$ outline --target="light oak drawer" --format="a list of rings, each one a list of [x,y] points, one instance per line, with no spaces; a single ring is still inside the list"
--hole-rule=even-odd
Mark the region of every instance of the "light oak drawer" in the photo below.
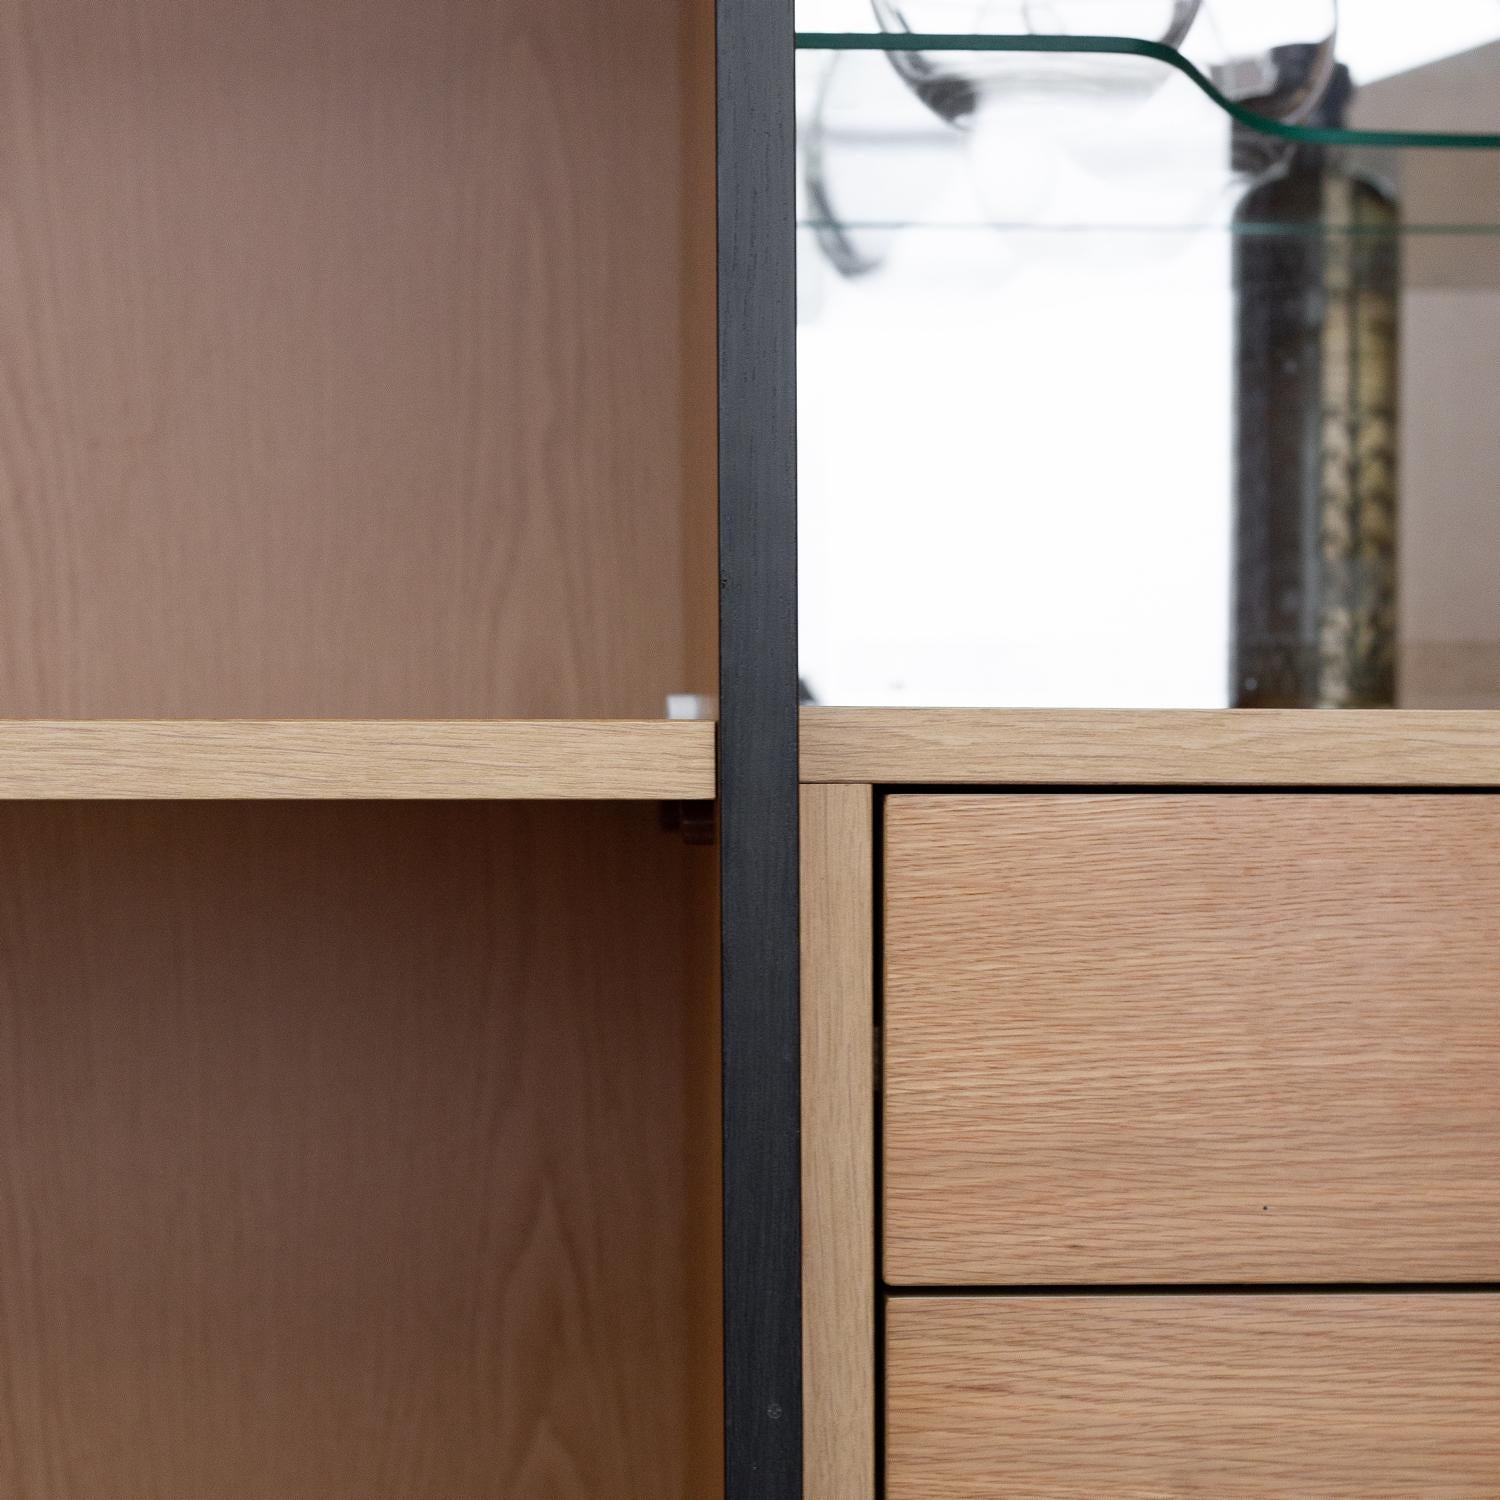
[[[1500,798],[1484,795],[1280,794],[896,796],[886,803],[884,1240],[887,1279],[899,1284],[1500,1280]]]
[[[1179,1497],[1410,1500],[1414,1497],[1494,1497],[1500,1493],[1500,1296],[1439,1293],[1398,1295],[1172,1295],[893,1299],[887,1314],[887,1500],[994,1500],[1000,1496]]]

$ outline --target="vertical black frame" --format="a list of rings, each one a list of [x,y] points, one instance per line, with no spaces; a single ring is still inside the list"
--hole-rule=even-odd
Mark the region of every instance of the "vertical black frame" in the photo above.
[[[794,21],[792,0],[716,0],[720,649],[719,782],[722,955],[725,1430],[725,1500],[802,1500],[802,1452],[798,811],[795,409],[795,216]]]

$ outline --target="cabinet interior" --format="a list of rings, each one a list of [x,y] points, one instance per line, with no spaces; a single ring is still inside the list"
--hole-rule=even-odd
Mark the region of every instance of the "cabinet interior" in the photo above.
[[[0,716],[17,719],[657,719],[669,694],[715,690],[712,10],[699,0],[524,5],[513,1],[6,0],[0,4],[6,243],[0,305]],[[0,1491],[45,1500],[705,1497],[718,1487],[721,1449],[715,851],[687,845],[650,802],[55,802],[0,803],[0,1449]]]

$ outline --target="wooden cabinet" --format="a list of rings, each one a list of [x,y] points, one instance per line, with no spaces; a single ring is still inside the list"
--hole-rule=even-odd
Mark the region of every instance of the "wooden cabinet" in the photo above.
[[[715,724],[665,721],[667,695],[715,693],[712,1],[474,0],[0,0],[4,221],[0,402],[0,1496],[14,1500],[697,1500],[714,1495],[723,1473],[716,856],[673,830],[677,804],[715,796]]]
[[[1058,715],[1049,740],[1045,715],[812,712],[806,713],[803,769],[804,1161],[808,1500],[991,1500],[995,1496],[1487,1498],[1500,1490],[1500,975],[1500,807],[1496,720],[1395,714]]]
[[[484,1500],[705,1495],[717,1472],[715,1161],[711,1150],[713,1003],[700,906],[713,856],[661,833],[655,807],[636,803],[79,801],[0,804],[0,1472],[7,1500]]]

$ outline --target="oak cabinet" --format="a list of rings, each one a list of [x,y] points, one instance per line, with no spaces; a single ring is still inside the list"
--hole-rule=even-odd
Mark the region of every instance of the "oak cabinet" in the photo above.
[[[804,1318],[808,1500],[989,1500],[992,1496],[1481,1497],[1500,1485],[1500,980],[1493,961],[1500,906],[1500,819],[1494,719],[1397,714],[1028,714],[805,709],[802,801]]]

